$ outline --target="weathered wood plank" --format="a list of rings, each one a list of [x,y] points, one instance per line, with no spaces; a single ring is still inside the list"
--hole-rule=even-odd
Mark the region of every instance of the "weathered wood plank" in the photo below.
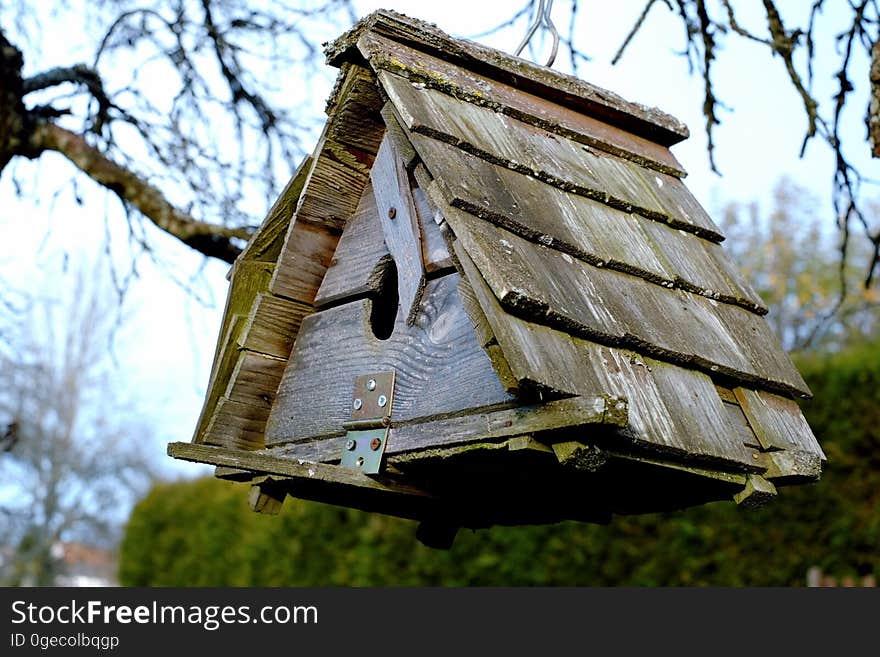
[[[802,451],[796,450],[774,451],[762,455],[767,459],[769,467],[763,475],[766,479],[782,484],[807,481],[817,481],[821,475],[824,455]]]
[[[413,134],[414,141],[428,168],[434,171],[434,187],[442,198],[434,202],[459,208],[515,233],[523,238],[571,255],[587,263],[634,275],[663,287],[678,287],[716,300],[741,306],[759,314],[766,314],[766,307],[747,283],[737,284],[720,271],[716,258],[710,255],[711,250],[720,250],[719,246],[695,236],[636,214],[612,208],[602,203],[548,186],[537,179],[489,163],[438,141]]]
[[[530,125],[489,109],[476,106],[431,89],[416,89],[407,79],[381,72],[380,79],[405,127],[412,132],[439,140],[495,164],[539,179],[548,184],[598,200],[627,211],[632,207],[647,215],[696,233],[713,241],[724,240],[717,226],[676,178],[647,169],[627,160],[601,153],[570,139]]]
[[[385,125],[385,138],[391,141],[394,149],[407,171],[412,171],[417,162],[417,154],[403,129],[400,125],[397,119],[392,106],[390,103],[385,103],[381,111],[381,115]]]
[[[420,186],[416,185],[412,189],[412,194],[414,201],[421,235],[422,255],[426,273],[430,274],[452,268],[453,266],[452,258],[441,230],[440,224],[443,220],[442,215],[437,215],[427,196]]]
[[[335,142],[323,141],[319,146],[315,160],[315,165],[311,171],[297,210],[297,220],[326,226],[337,233],[341,231],[346,221],[354,212],[369,174],[369,164],[360,162],[360,158],[368,159],[360,154],[351,154],[346,147]]]
[[[249,482],[259,475],[250,471],[224,466],[215,466],[214,471],[214,478],[240,482]]]
[[[397,267],[400,306],[407,324],[412,324],[418,311],[418,306],[425,287],[425,271],[422,259],[421,233],[410,181],[401,155],[397,150],[392,139],[386,137],[381,145],[371,172],[371,176],[379,217],[387,247]]]
[[[406,325],[399,313],[391,336],[386,340],[375,339],[369,327],[370,301],[360,300],[316,313],[305,318],[278,393],[267,428],[267,444],[291,442],[342,431],[342,423],[349,419],[351,398],[355,376],[367,373],[394,369],[397,374],[392,420],[397,421],[512,402],[514,398],[504,390],[464,311],[457,289],[460,276],[453,274],[429,282],[414,324]]]
[[[267,289],[275,268],[272,263],[239,259],[234,266],[219,333],[206,396],[194,433],[193,442],[200,442],[213,413],[218,400],[227,386],[231,374],[239,355],[238,341],[244,330],[247,323],[246,319],[258,294]]]
[[[453,39],[435,26],[385,9],[373,13],[347,34],[341,37],[327,48],[328,62],[335,63],[345,51],[353,47],[355,39],[359,48],[363,36],[376,35],[416,47],[468,68],[487,69],[529,91],[533,91],[563,104],[569,104],[588,113],[593,113],[622,124],[629,130],[646,136],[665,145],[677,143],[688,136],[688,129],[682,122],[660,110],[629,102],[610,91],[598,87],[580,79],[464,39]]]
[[[760,470],[751,451],[744,446],[730,427],[720,399],[711,380],[705,375],[641,356],[633,352],[604,347],[550,328],[522,320],[504,311],[465,250],[456,242],[456,253],[514,374],[520,381],[562,392],[583,395],[614,395],[628,400],[628,423],[636,442],[650,448],[684,456],[709,457],[735,463],[744,468]]]
[[[503,440],[513,436],[581,427],[588,431],[600,426],[625,426],[627,421],[626,403],[619,399],[608,397],[575,397],[537,404],[474,413],[453,417],[434,419],[429,418],[412,420],[403,425],[392,425],[385,453],[389,455],[418,452],[425,449]],[[334,461],[339,459],[342,446],[341,437],[335,437],[304,443],[290,444],[271,449],[275,454],[320,461]]]
[[[729,376],[746,384],[791,394],[809,394],[809,390],[765,321],[754,313],[679,290],[668,290],[637,277],[598,267],[592,267],[563,253],[527,241],[487,222],[480,222],[454,208],[447,208],[445,215],[457,237],[500,302],[508,310],[601,344],[626,348],[684,366]]]
[[[268,411],[272,404],[286,361],[282,358],[278,358],[243,350],[241,353],[228,385],[224,393],[224,397],[232,401],[257,407]]]
[[[745,486],[749,474],[722,471],[682,464],[667,460],[646,457],[642,455],[630,454],[614,450],[602,449],[608,459],[622,459],[675,470],[728,483],[739,486]]]
[[[735,502],[745,508],[757,508],[764,505],[777,495],[777,491],[774,484],[759,475],[752,474],[748,476],[745,487],[738,493],[734,495]]]
[[[286,490],[275,481],[265,481],[251,486],[248,496],[248,504],[252,511],[269,515],[275,515],[279,514],[284,500],[286,496]]]
[[[273,294],[312,304],[338,244],[339,235],[348,220],[356,211],[366,184],[378,144],[384,131],[384,124],[378,114],[378,100],[367,90],[350,102],[346,101],[346,88],[369,89],[370,73],[353,66],[348,77],[343,79],[331,104],[331,115],[317,146],[295,217],[291,222],[270,288]],[[350,135],[343,141],[336,141],[333,136]]]
[[[796,402],[790,399],[766,392],[739,387],[733,391],[755,434],[765,450],[786,450],[801,451],[819,456],[824,460],[825,456],[813,433]]]
[[[659,258],[674,275],[674,286],[725,303],[739,305],[761,315],[767,315],[767,306],[751,285],[729,260],[722,246],[681,231],[672,230],[668,227],[655,222],[641,222],[643,227]]]
[[[459,284],[459,293],[466,313],[473,326],[480,344],[484,347],[497,342],[486,317],[477,299],[471,286],[465,277],[461,277]]]
[[[343,66],[326,108],[330,120],[329,139],[354,147],[355,151],[374,155],[377,151],[383,134],[384,126],[380,113],[383,102],[378,90],[376,80],[371,70],[359,65],[349,63]]]
[[[284,299],[268,294],[259,294],[255,302],[239,341],[239,345],[244,349],[279,358],[286,359],[289,355],[303,318],[315,310],[309,305]]]
[[[308,304],[312,304],[336,249],[339,239],[339,234],[323,226],[309,223],[295,218],[292,222],[269,289],[275,295]]]
[[[385,241],[372,188],[372,183],[368,181],[356,211],[346,225],[320,287],[315,298],[315,306],[321,307],[352,297],[364,296],[378,292],[380,278],[377,274],[377,265],[390,257]]]
[[[665,147],[672,143],[656,144],[652,138],[632,133],[632,126],[623,126],[596,108],[573,108],[557,101],[546,89],[530,89],[518,80],[492,72],[479,71],[480,66],[471,64],[464,69],[449,61],[447,52],[442,53],[442,59],[375,34],[362,35],[358,45],[374,68],[389,70],[408,77],[415,83],[430,85],[482,105],[511,114],[545,127],[554,127],[614,152],[629,152],[634,156],[670,171],[682,173],[681,166]]]
[[[405,497],[411,504],[413,499],[430,502],[433,498],[424,490],[395,481],[387,477],[368,476],[354,469],[280,457],[268,454],[264,451],[246,451],[186,443],[169,443],[167,451],[169,456],[178,459],[229,467],[282,476],[289,479],[288,492],[300,498],[327,501],[329,496],[336,499],[343,490],[363,494],[381,494],[380,504],[373,509],[394,514],[395,501]],[[424,504],[416,507],[421,512],[403,517],[419,518],[432,508]],[[360,508],[357,503],[350,503],[356,508]]]
[[[217,401],[213,415],[208,423],[204,432],[204,443],[232,448],[250,450],[261,449],[264,445],[264,431],[269,412],[265,407],[231,400],[225,397],[220,397]]]
[[[730,403],[722,396],[724,403],[724,409],[731,427],[735,432],[741,442],[748,447],[757,449],[761,449],[761,446],[750,426],[748,421],[738,403]]]

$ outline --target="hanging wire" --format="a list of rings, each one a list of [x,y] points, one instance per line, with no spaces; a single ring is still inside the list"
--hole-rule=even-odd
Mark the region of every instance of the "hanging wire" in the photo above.
[[[514,54],[518,57],[534,36],[538,29],[543,24],[544,28],[550,32],[553,41],[550,56],[545,66],[552,67],[558,52],[558,48],[560,41],[559,34],[550,16],[553,0],[538,0],[538,6],[533,19],[523,39],[517,48]]]

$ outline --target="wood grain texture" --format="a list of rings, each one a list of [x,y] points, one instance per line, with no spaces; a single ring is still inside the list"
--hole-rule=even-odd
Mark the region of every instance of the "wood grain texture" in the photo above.
[[[370,69],[356,64],[347,63],[343,66],[332,94],[327,104],[327,113],[330,118],[330,128],[327,134],[331,140],[352,147],[353,151],[373,155],[377,152],[384,128],[380,113],[383,102],[378,90],[375,77]]]
[[[245,260],[238,260],[232,270],[232,276],[220,328],[206,395],[201,412],[194,431],[193,442],[202,442],[207,427],[213,416],[216,405],[227,385],[238,358],[239,352],[238,344],[247,323],[247,318],[257,296],[269,286],[274,270],[273,263]]]
[[[372,183],[368,181],[356,211],[346,225],[315,298],[315,306],[320,307],[336,303],[344,299],[378,293],[379,278],[376,274],[378,264],[390,256],[384,237],[372,188]]]
[[[769,467],[763,476],[767,479],[779,484],[807,482],[817,481],[821,475],[824,455],[795,449],[791,450],[769,452],[764,455],[768,461]]]
[[[624,350],[605,347],[510,315],[503,309],[460,242],[455,242],[456,253],[514,375],[525,385],[532,384],[556,391],[586,396],[607,394],[628,400],[628,423],[637,444],[684,457],[713,458],[737,464],[741,468],[761,470],[753,457],[753,451],[746,448],[730,424],[714,385],[708,376]]]
[[[563,253],[527,241],[507,231],[448,207],[445,216],[462,246],[505,309],[598,343],[624,348],[711,374],[722,374],[749,385],[788,394],[809,395],[809,390],[764,319],[748,311],[679,290],[668,290],[637,277],[586,264]]]
[[[346,221],[356,209],[362,191],[368,177],[372,158],[359,153],[353,154],[347,146],[326,140],[320,141],[314,157],[315,161],[308,179],[297,210],[298,221],[306,221],[323,226],[340,233]]]
[[[606,154],[575,141],[486,108],[479,107],[435,90],[415,87],[406,79],[386,73],[379,73],[380,80],[388,93],[403,124],[410,132],[434,138],[493,163],[539,179],[548,184],[611,204],[622,209],[636,208],[645,215],[669,222],[715,241],[724,240],[717,226],[675,177],[648,169],[628,160]]]
[[[440,225],[444,220],[442,216],[436,212],[425,193],[419,185],[414,185],[411,190],[416,209],[421,236],[422,256],[426,273],[430,274],[450,269],[454,266],[449,250]]]
[[[258,295],[239,340],[240,347],[250,351],[286,360],[289,355],[303,318],[315,310],[309,305],[277,297],[265,293]]]
[[[788,398],[762,391],[758,391],[740,387],[734,389],[734,393],[758,440],[765,450],[785,450],[800,451],[819,456],[823,461],[826,457],[796,402]]]
[[[417,162],[417,154],[403,129],[399,123],[390,102],[388,102],[382,107],[381,114],[382,118],[385,124],[385,138],[391,141],[394,149],[407,171],[411,171],[415,166]]]
[[[221,396],[216,403],[215,410],[203,434],[203,443],[237,449],[252,450],[261,450],[265,446],[264,435],[265,426],[268,415],[268,410],[259,405],[237,402]]]
[[[339,234],[321,225],[312,224],[295,218],[290,225],[283,250],[268,289],[275,295],[308,304],[313,304],[339,241]]]
[[[548,186],[537,179],[492,164],[435,140],[414,135],[413,139],[434,177],[435,184],[445,202],[509,230],[529,240],[571,255],[587,263],[635,275],[658,285],[683,289],[723,302],[740,306],[759,314],[766,314],[767,310],[762,300],[731,266],[721,267],[719,262],[725,258],[720,246],[691,234],[631,212],[613,208],[603,203]]]
[[[308,499],[315,499],[292,485],[299,482],[312,486],[325,484],[324,488],[328,493],[331,489],[350,488],[362,491],[372,491],[386,494],[389,503],[397,496],[415,497],[426,499],[432,499],[428,493],[418,488],[397,482],[390,478],[369,476],[353,469],[275,456],[262,451],[255,452],[183,443],[169,443],[167,450],[168,455],[178,459],[277,475],[292,480],[290,491],[294,495]]]
[[[488,70],[528,91],[533,91],[563,104],[570,104],[588,113],[596,114],[665,145],[675,144],[688,136],[687,127],[679,120],[657,109],[626,101],[612,92],[595,86],[580,79],[464,39],[454,39],[440,30],[434,25],[387,10],[380,10],[365,18],[349,32],[327,47],[328,62],[334,63],[356,45],[364,52],[361,40],[364,36],[378,35],[399,43],[408,44],[468,68]]]
[[[514,398],[504,390],[464,311],[458,292],[459,275],[453,274],[429,282],[414,324],[406,325],[399,314],[392,334],[388,340],[375,339],[369,326],[370,301],[362,300],[321,311],[305,318],[278,393],[267,428],[267,444],[299,441],[326,434],[341,433],[343,422],[349,420],[351,397],[355,377],[369,372],[395,370],[397,379],[392,420],[397,421],[511,402]]]
[[[269,289],[276,295],[311,304],[314,300],[334,253],[344,226],[357,209],[369,178],[369,172],[384,131],[384,124],[379,113],[381,100],[378,96],[371,73],[362,67],[350,66],[343,72],[328,106],[329,118],[312,157],[313,162],[277,263],[276,273]]]
[[[583,427],[586,434],[601,426],[619,427],[626,424],[626,403],[621,400],[608,397],[574,397],[544,403],[471,413],[459,416],[439,419],[421,418],[391,428],[385,453],[389,455],[412,454],[429,449],[503,440],[537,431],[551,437],[553,431]],[[341,436],[302,443],[296,443],[270,448],[271,452],[282,456],[329,462],[337,462],[343,445]]]
[[[734,500],[737,504],[746,508],[757,508],[764,505],[777,495],[777,491],[774,485],[763,477],[759,475],[752,474],[748,476],[745,487],[741,491],[734,495]]]
[[[238,361],[229,383],[224,393],[225,398],[232,401],[256,407],[268,413],[273,403],[276,391],[284,369],[285,359],[273,357],[244,350],[240,354]]]
[[[263,432],[285,364],[285,360],[243,350],[239,352],[237,361],[225,388],[215,404],[213,413],[206,425],[201,442],[244,449],[261,449],[264,445]]]
[[[375,34],[365,34],[359,40],[359,48],[369,60],[374,69],[391,71],[407,77],[414,83],[441,89],[467,100],[570,135],[615,153],[625,153],[665,170],[683,174],[682,167],[664,145],[656,143],[649,137],[633,133],[624,126],[616,125],[601,113],[594,113],[560,103],[543,91],[529,89],[517,81],[490,73],[473,66],[462,67],[448,60],[446,52],[439,57]]]
[[[425,272],[422,256],[421,229],[404,160],[391,138],[386,137],[381,145],[371,172],[372,183],[380,222],[387,247],[397,267],[400,306],[407,325],[414,322],[420,300],[425,288]]]

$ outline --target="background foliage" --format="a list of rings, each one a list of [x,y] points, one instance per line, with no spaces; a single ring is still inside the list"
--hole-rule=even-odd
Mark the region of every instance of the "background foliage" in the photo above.
[[[841,353],[801,357],[799,365],[816,396],[804,409],[829,458],[825,473],[819,484],[782,489],[778,498],[766,507],[749,512],[724,501],[682,512],[615,519],[608,527],[571,523],[533,527],[501,527],[475,532],[461,531],[451,552],[432,551],[415,541],[415,523],[288,498],[279,517],[263,517],[247,509],[245,487],[211,479],[157,485],[133,512],[122,546],[121,583],[139,586],[253,585],[257,586],[424,585],[803,585],[811,565],[838,577],[880,574],[880,409],[880,340]]]

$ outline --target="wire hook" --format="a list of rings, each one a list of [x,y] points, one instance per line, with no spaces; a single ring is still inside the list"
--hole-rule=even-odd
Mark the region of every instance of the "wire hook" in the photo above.
[[[543,23],[544,28],[550,32],[553,41],[550,56],[545,66],[552,67],[558,52],[558,48],[560,40],[559,34],[550,16],[553,0],[538,0],[538,6],[534,18],[527,31],[523,39],[515,51],[515,56],[519,56],[526,46]]]

